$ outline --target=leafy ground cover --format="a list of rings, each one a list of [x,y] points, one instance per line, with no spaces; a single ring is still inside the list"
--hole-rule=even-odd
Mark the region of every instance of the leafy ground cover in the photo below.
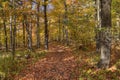
[[[95,47],[88,46],[86,49],[86,47],[76,51],[74,48],[73,48],[56,43],[51,43],[50,46],[49,51],[39,50],[35,50],[37,51],[33,53],[30,53],[31,57],[28,59],[24,59],[23,57],[19,58],[20,60],[16,59],[18,60],[14,61],[14,66],[12,63],[8,63],[11,61],[7,57],[6,61],[9,61],[1,65],[4,65],[4,69],[5,68],[9,70],[6,70],[6,76],[9,76],[5,79],[10,80],[48,80],[120,80],[120,62],[119,58],[120,56],[119,51],[120,53],[119,49],[113,50],[112,51],[110,68],[106,70],[104,69],[98,69],[96,65],[99,60],[99,55],[101,54],[95,53]],[[19,52],[18,50],[17,55],[20,54],[23,56],[27,54],[29,52],[25,51],[22,55],[20,51]],[[5,74],[5,70],[2,69],[3,67],[0,68]],[[10,64],[5,66],[4,64]]]

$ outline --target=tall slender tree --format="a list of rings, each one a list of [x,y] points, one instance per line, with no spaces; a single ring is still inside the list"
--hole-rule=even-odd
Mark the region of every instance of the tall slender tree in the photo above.
[[[48,0],[44,0],[44,18],[45,30],[44,32],[45,36],[45,48],[47,51],[49,47],[48,46],[48,25],[47,12],[47,4]]]
[[[96,27],[96,52],[99,53],[100,53],[100,40],[99,42],[100,38],[100,33],[99,29],[101,28],[101,5],[100,0],[95,0],[96,6],[96,22],[97,20]]]
[[[26,38],[25,31],[25,21],[24,19],[22,23],[23,29],[23,44],[25,48],[26,43],[25,36]]]
[[[12,2],[13,6],[14,14],[13,12],[14,16],[13,14],[13,37],[12,42],[13,40],[12,45],[13,43],[12,48],[13,60],[14,58],[16,45],[16,15],[15,11],[16,7],[15,4],[15,0],[12,0],[13,4]]]
[[[12,42],[13,37],[13,33],[12,24],[12,16],[10,16],[10,48],[12,49],[13,42],[12,44],[13,40]]]
[[[40,24],[39,20],[40,22],[39,18],[40,6],[40,2],[38,2],[37,7],[37,13],[36,18],[37,16],[37,27],[36,31],[37,41],[37,48],[40,48]]]
[[[65,37],[65,39],[67,46],[69,44],[68,37],[68,29],[67,28],[68,18],[67,14],[68,16],[67,12],[68,14],[68,9],[67,5],[66,0],[64,0],[64,7],[65,11],[64,18],[64,29],[65,35],[64,33]]]
[[[4,10],[2,10],[3,21],[4,31],[5,39],[5,43],[6,51],[8,51],[8,40],[7,33],[6,22],[6,18]]]

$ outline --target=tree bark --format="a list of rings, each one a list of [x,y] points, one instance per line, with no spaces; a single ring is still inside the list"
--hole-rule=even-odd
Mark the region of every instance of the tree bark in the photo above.
[[[96,22],[97,20],[96,27],[96,32],[95,30],[96,34],[96,52],[99,53],[100,53],[100,33],[99,29],[101,28],[101,5],[100,0],[95,0],[96,6]]]
[[[2,27],[0,27],[0,49],[2,49],[2,34],[1,36],[2,32]]]
[[[26,43],[25,38],[25,21],[22,22],[23,28],[23,42],[24,48]]]
[[[69,45],[68,32],[67,26],[68,22],[68,18],[67,16],[68,14],[67,13],[68,9],[67,11],[68,8],[66,2],[66,0],[64,2],[65,12],[64,16],[64,20],[65,28],[64,26],[65,31],[64,29],[65,33],[65,37],[66,45]]]
[[[61,39],[61,28],[60,24],[61,24],[60,16],[59,14],[58,21],[58,28],[59,26],[58,31],[59,34],[58,35],[58,40],[60,43]]]
[[[13,46],[12,50],[13,58],[14,59],[15,52],[16,44],[16,16],[14,14],[13,18],[14,22],[13,27],[13,38],[12,42],[13,40],[12,44],[13,42],[12,48]]]
[[[44,18],[45,30],[44,32],[45,36],[45,49],[48,50],[49,49],[48,44],[48,25],[47,12],[47,1],[49,0],[44,0]]]
[[[111,2],[113,1],[109,0],[101,0],[101,27],[102,27],[100,40],[101,46],[100,50],[101,48],[101,54],[100,61],[98,63],[98,67],[103,68],[108,68],[110,63],[110,59],[111,47],[111,37],[110,28],[112,27],[111,24]]]
[[[10,47],[12,50],[12,45],[13,43],[12,38],[13,40],[13,35],[12,22],[12,16],[10,16]]]
[[[31,28],[27,20],[27,15],[25,14],[24,16],[26,28],[27,35],[28,41],[28,48],[31,52],[32,50],[32,39]]]
[[[5,39],[5,43],[6,51],[8,51],[8,39],[7,35],[6,22],[6,18],[3,10],[2,9],[3,21],[4,31]]]
[[[40,5],[40,1],[37,5],[37,17],[36,15],[37,19],[37,27],[36,31],[37,41],[37,48],[40,48],[40,28],[39,19],[39,15],[40,7],[39,9]]]

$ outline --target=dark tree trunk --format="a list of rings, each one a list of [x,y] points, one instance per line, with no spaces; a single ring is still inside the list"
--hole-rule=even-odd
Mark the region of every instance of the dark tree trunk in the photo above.
[[[65,38],[65,26],[63,24],[62,29],[62,39],[64,42]]]
[[[101,26],[103,29],[101,31],[100,44],[101,42],[101,58],[99,63],[98,61],[98,67],[103,68],[108,68],[110,63],[110,56],[111,50],[110,52],[111,48],[111,36],[110,32],[111,24],[111,2],[113,1],[109,0],[101,0]]]
[[[23,28],[23,44],[25,48],[25,42],[26,44],[25,37],[25,21],[22,22]]]
[[[3,25],[4,23],[4,29],[5,39],[5,43],[6,51],[8,51],[8,39],[7,35],[6,24],[4,20]]]
[[[16,16],[14,14],[13,18],[14,22],[13,27],[13,38],[12,42],[13,40],[12,44],[13,42],[12,48],[13,46],[12,50],[13,58],[14,59],[15,52],[16,44]]]
[[[2,34],[1,36],[2,32],[2,27],[0,27],[0,51],[2,48]]]
[[[61,28],[60,23],[61,25],[60,14],[58,18],[59,19],[58,22],[58,28],[59,26],[58,31],[59,35],[58,36],[58,41],[61,41]]]
[[[5,38],[5,43],[6,51],[8,51],[8,39],[7,35],[6,22],[6,18],[4,12],[5,11],[2,11],[3,19],[4,32]]]
[[[45,32],[45,49],[48,50],[48,26],[47,13],[47,1],[49,0],[44,0],[44,19],[45,29],[44,34]]]
[[[39,17],[39,13],[40,9],[39,6],[40,8],[40,3],[38,3],[37,6],[37,27],[36,31],[37,41],[37,48],[40,48],[40,30]]]
[[[14,12],[13,19],[13,30],[12,43],[12,50],[13,60],[15,55],[16,42],[16,14]],[[16,8],[15,4],[15,0],[12,0],[13,7],[14,11]]]

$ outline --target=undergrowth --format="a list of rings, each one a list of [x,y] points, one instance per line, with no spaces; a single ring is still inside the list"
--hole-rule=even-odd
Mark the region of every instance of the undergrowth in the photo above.
[[[16,51],[15,59],[13,61],[13,58],[10,52],[0,52],[0,80],[14,80],[14,76],[20,73],[21,70],[23,69],[29,64],[35,63],[38,59],[43,58],[45,56],[45,52],[44,51],[38,52],[30,52],[27,50],[23,51]],[[24,56],[27,55],[31,56],[28,58],[28,59]],[[30,62],[28,62],[29,59]]]

